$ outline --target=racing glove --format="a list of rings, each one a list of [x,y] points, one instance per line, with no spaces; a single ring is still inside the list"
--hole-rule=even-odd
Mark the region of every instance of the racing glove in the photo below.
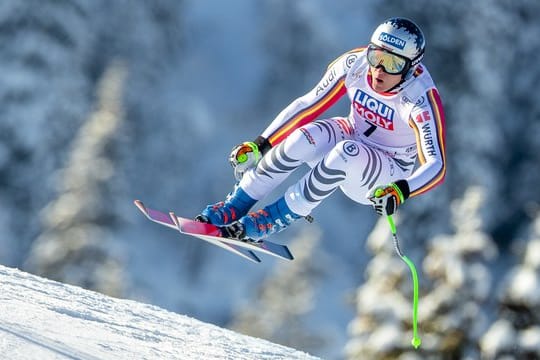
[[[234,170],[234,175],[237,181],[240,181],[244,174],[249,170],[257,166],[258,163],[264,154],[272,147],[268,140],[261,136],[259,136],[252,142],[245,142],[234,147],[233,148],[229,156],[229,161]]]
[[[250,169],[254,168],[262,157],[262,154],[260,153],[258,145],[253,142],[245,142],[235,146],[232,150],[229,156],[229,161],[234,170],[234,175],[236,180],[240,181],[244,174]]]
[[[373,203],[373,206],[377,214],[386,216],[394,214],[399,206],[408,198],[410,193],[408,184],[406,180],[397,180],[399,181],[382,186],[378,186],[373,189],[367,194],[367,198]]]

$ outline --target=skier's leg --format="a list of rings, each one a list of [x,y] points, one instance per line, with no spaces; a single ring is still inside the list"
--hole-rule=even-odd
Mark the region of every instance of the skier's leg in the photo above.
[[[346,118],[332,118],[314,122],[297,129],[283,142],[268,152],[253,171],[248,172],[241,180],[240,185],[253,199],[262,199],[278,186],[296,169],[304,162],[312,167],[317,163],[340,141],[352,138],[353,131]]]
[[[234,222],[247,213],[252,206],[259,200],[263,198],[280,184],[296,169],[303,163],[314,163],[324,156],[337,142],[352,134],[351,128],[346,120],[342,118],[334,118],[314,122],[296,130],[284,141],[269,151],[258,164],[256,168],[247,172],[239,183],[225,201],[207,206],[196,219],[218,225],[224,225]]]
[[[306,216],[327,197],[339,187],[350,198],[356,202],[366,205],[370,204],[366,196],[369,190],[378,184],[391,182],[404,176],[402,169],[396,165],[396,161],[383,152],[357,141],[350,140],[338,143],[326,157],[320,162],[302,179],[287,190],[285,194],[285,198],[290,209],[298,215]]]
[[[348,140],[340,142],[307,174],[299,181],[288,189],[284,195],[274,203],[255,213],[250,213],[239,220],[242,225],[241,232],[237,231],[235,235],[256,239],[261,239],[271,234],[281,231],[297,219],[303,216],[307,216],[318,204],[332,193],[339,187],[354,201],[364,204],[369,204],[365,196],[369,189],[378,183],[391,181],[395,178],[402,175],[400,170],[395,165],[394,160],[379,150],[373,149],[357,141]]]

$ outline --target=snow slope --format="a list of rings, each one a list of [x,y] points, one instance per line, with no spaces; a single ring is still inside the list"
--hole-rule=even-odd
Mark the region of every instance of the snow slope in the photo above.
[[[24,359],[236,359],[316,359],[308,354],[266,341],[243,335],[153,306],[132,301],[111,298],[95,292],[41,278],[18,270],[0,266],[0,353],[3,358],[15,360]]]

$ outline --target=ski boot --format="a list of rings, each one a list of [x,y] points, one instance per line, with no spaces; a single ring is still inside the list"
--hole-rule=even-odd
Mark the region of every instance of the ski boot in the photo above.
[[[221,228],[223,236],[234,238],[245,241],[259,241],[273,234],[281,231],[287,227],[293,222],[301,217],[290,210],[283,197],[277,201],[255,212],[251,212],[240,218],[237,222]]]
[[[235,186],[234,190],[227,196],[226,200],[215,204],[209,205],[198,215],[194,219],[198,221],[212,224],[218,226],[222,226],[230,224],[236,221],[247,213],[249,209],[258,201],[253,199],[239,186]]]

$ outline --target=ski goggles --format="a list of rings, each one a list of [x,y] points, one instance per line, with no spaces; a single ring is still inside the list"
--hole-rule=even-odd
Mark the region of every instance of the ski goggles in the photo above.
[[[401,74],[407,71],[409,68],[410,61],[405,58],[387,51],[388,50],[383,49],[372,44],[370,44],[367,49],[367,53],[366,55],[368,63],[375,68],[381,66],[386,73],[394,75]]]

